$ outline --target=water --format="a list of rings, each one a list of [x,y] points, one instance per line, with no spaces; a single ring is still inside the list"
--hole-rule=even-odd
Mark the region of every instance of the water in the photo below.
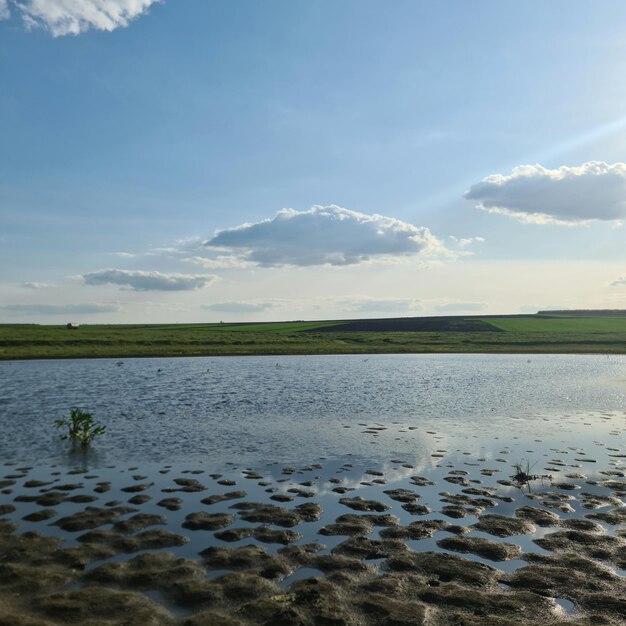
[[[388,355],[382,356],[317,356],[0,362],[0,504],[6,507],[1,519],[16,523],[20,532],[37,531],[62,538],[64,547],[79,545],[83,531],[64,531],[56,524],[61,518],[85,509],[85,503],[71,501],[73,495],[98,497],[88,506],[107,507],[129,504],[128,485],[149,483],[141,493],[150,499],[135,507],[139,512],[164,515],[163,528],[189,539],[185,544],[164,548],[178,556],[196,560],[208,546],[258,545],[274,555],[283,547],[250,537],[230,543],[217,532],[186,529],[185,518],[191,512],[227,513],[235,518],[228,529],[252,529],[259,524],[243,519],[236,502],[258,502],[290,509],[311,501],[321,505],[320,520],[298,523],[296,545],[321,541],[320,554],[331,555],[348,537],[319,532],[343,514],[357,514],[342,498],[358,496],[384,504],[402,527],[420,520],[439,520],[464,527],[469,537],[516,543],[522,551],[518,558],[495,562],[473,553],[461,553],[464,558],[499,568],[504,590],[507,574],[525,566],[528,554],[550,554],[534,541],[563,528],[564,522],[624,507],[624,489],[607,486],[607,478],[623,485],[626,468],[626,357],[477,355]],[[520,506],[531,506],[555,513],[555,495],[568,499],[556,525],[501,539],[474,527],[480,515],[492,513],[513,517]],[[50,426],[73,405],[91,412],[109,428],[87,451],[73,450]],[[69,483],[79,483],[43,522],[24,520],[42,506],[23,499]],[[451,500],[467,497],[473,487],[490,490],[485,507],[452,514],[448,509]],[[443,527],[430,537],[404,540],[410,550],[455,552],[439,544],[453,531]],[[413,490],[426,510],[412,514],[385,491],[398,488]],[[552,475],[521,486],[511,481],[515,463],[527,461],[535,474]],[[286,589],[296,580],[322,574],[314,564],[301,563],[277,584]],[[171,492],[178,477],[197,478],[207,489],[196,493]],[[183,616],[192,608],[174,604],[163,590],[152,589],[146,595]],[[201,502],[207,495],[242,490],[245,496],[209,505]],[[578,610],[571,600],[554,598],[560,616]],[[182,498],[180,510],[165,510],[159,503],[164,496]],[[619,526],[599,520],[601,533],[615,537]],[[384,571],[384,557],[366,560],[377,571]],[[207,576],[214,579],[227,571],[208,565]],[[137,556],[132,552],[107,559],[111,563]],[[619,576],[624,574],[613,561],[604,564]],[[613,499],[592,506],[588,496]],[[277,494],[294,497],[285,503],[271,499]],[[378,540],[381,530],[376,526],[366,536]],[[108,480],[109,490],[101,494],[97,485]],[[31,480],[52,481],[48,486],[33,486]],[[220,483],[219,478],[233,480],[233,486]],[[97,561],[86,566],[88,570],[102,565]]]
[[[595,467],[583,468],[575,461],[576,450],[558,450],[565,463],[559,474],[578,470],[584,477],[569,480],[580,486],[578,490],[561,490],[549,479],[539,479],[525,486],[506,483],[512,472],[512,458],[520,458],[526,441],[516,441],[502,449],[493,438],[483,443],[490,453],[477,459],[466,452],[445,451],[444,457],[412,457],[372,466],[384,476],[379,478],[358,462],[322,461],[311,466],[298,465],[294,468],[285,468],[274,462],[258,468],[259,474],[254,478],[241,466],[231,465],[223,474],[212,474],[200,464],[164,465],[148,463],[137,466],[122,465],[101,467],[91,474],[59,465],[47,466],[36,461],[33,466],[0,465],[0,477],[13,480],[9,490],[1,490],[0,504],[12,504],[16,509],[1,516],[18,525],[21,532],[37,531],[63,538],[65,547],[77,546],[84,531],[64,531],[54,524],[61,518],[85,509],[85,504],[69,499],[76,494],[97,494],[98,498],[87,506],[106,507],[116,503],[128,507],[130,494],[124,488],[140,483],[147,485],[140,494],[149,496],[148,502],[133,507],[136,511],[166,516],[166,529],[189,538],[186,544],[166,548],[178,556],[194,559],[208,546],[237,546],[255,544],[272,553],[281,548],[281,544],[267,544],[250,537],[231,542],[220,539],[211,531],[184,529],[185,518],[192,511],[234,514],[233,505],[239,502],[259,502],[292,509],[299,504],[313,501],[321,506],[320,520],[299,523],[293,529],[301,535],[297,543],[323,542],[320,554],[329,554],[348,537],[343,535],[323,536],[318,532],[344,513],[359,514],[342,502],[343,498],[359,497],[384,503],[402,526],[425,520],[443,520],[450,524],[465,526],[472,537],[516,543],[522,550],[522,557],[496,563],[471,553],[463,553],[464,558],[492,565],[507,573],[525,565],[524,556],[529,553],[549,554],[535,540],[558,530],[558,526],[538,527],[531,534],[500,538],[472,528],[483,512],[513,517],[516,509],[525,505],[545,509],[550,492],[569,497],[570,512],[558,512],[561,521],[583,517],[590,513],[610,511],[615,505],[603,504],[596,509],[585,508],[584,492],[608,497],[613,490],[602,484],[608,467],[624,471],[623,457],[611,457],[612,446],[594,445]],[[492,490],[484,509],[473,514],[470,509],[461,519],[447,516],[442,509],[449,501],[445,498],[463,496],[470,486]],[[72,482],[76,487],[65,492],[68,499],[55,505],[52,520],[27,522],[24,517],[41,509],[41,505],[20,500],[17,496],[41,494]],[[419,495],[418,504],[428,506],[428,512],[412,515],[385,491],[399,487]],[[444,528],[425,538],[405,541],[412,551],[452,551],[439,547],[438,542],[450,533]],[[558,452],[542,442],[534,444],[533,457],[538,463],[537,472],[543,473],[544,467]],[[169,490],[177,487],[175,477],[197,478],[206,489],[195,493]],[[243,491],[245,495],[208,505],[201,502],[208,494]],[[615,414],[609,419],[597,414],[586,416],[592,423],[584,428],[596,434],[603,421],[616,422]],[[158,504],[162,497],[181,497],[180,510],[166,510]],[[301,567],[280,583],[285,586],[300,578],[318,574]],[[243,521],[237,514],[237,521],[227,527],[258,527],[259,523]],[[458,475],[459,470],[468,482],[464,485],[447,482],[447,478]],[[615,440],[623,453],[626,429],[622,428]],[[293,496],[289,502],[271,500],[270,496],[277,493]],[[599,522],[605,534],[614,535],[617,526]],[[27,480],[52,481],[43,487],[28,487]],[[426,475],[428,482],[419,486],[411,479],[417,474]],[[104,481],[109,483],[109,490],[100,495],[94,487]],[[113,556],[108,562],[130,559],[135,553]],[[294,488],[302,489],[314,497],[306,498],[294,493]],[[235,484],[226,486],[216,482],[221,478],[231,478]],[[209,570],[208,576],[214,577],[225,573],[220,568]],[[367,535],[377,540],[380,528],[376,527]],[[333,491],[339,486],[346,489],[345,494]],[[102,562],[95,562],[86,568],[98,567]],[[554,480],[566,480],[555,472]],[[624,573],[609,565],[619,576]],[[617,500],[617,507],[625,505]],[[112,528],[110,523],[101,528]]]
[[[72,406],[79,406],[107,425],[108,431],[88,453],[91,467],[120,462],[197,462],[219,466],[231,461],[255,466],[271,461],[308,463],[320,457],[337,458],[350,454],[364,462],[383,462],[400,455],[422,456],[431,451],[432,441],[424,432],[437,431],[441,447],[462,446],[478,455],[484,448],[483,440],[499,432],[503,439],[537,437],[559,439],[561,432],[575,433],[574,424],[591,411],[622,411],[626,406],[626,356],[522,355],[381,355],[373,356],[309,356],[98,360],[0,361],[0,459],[27,462],[58,462],[72,465],[82,458],[70,454],[50,425]],[[369,427],[386,429],[367,432]]]

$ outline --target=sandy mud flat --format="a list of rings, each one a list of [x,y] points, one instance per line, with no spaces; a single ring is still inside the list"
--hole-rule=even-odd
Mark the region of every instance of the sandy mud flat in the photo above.
[[[320,459],[310,465],[269,463],[256,467],[226,466],[147,464],[90,467],[11,462],[0,466],[0,626],[27,626],[61,624],[159,624],[232,626],[245,624],[355,626],[548,624],[605,625],[626,624],[626,454],[624,413],[590,415],[579,422],[588,442],[581,446],[579,437],[556,443],[495,434],[482,451],[445,448],[445,438],[434,430],[423,434],[430,442],[428,458],[395,458],[371,467],[360,458]],[[374,439],[395,434],[387,424],[361,424],[363,435]],[[526,464],[536,478],[522,485],[513,479],[517,464]]]

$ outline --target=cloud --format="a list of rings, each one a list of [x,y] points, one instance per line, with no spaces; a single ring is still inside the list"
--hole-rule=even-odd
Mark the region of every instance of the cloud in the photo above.
[[[92,304],[66,304],[62,305],[52,304],[10,304],[0,306],[0,309],[11,312],[18,313],[23,313],[29,315],[79,314],[85,315],[90,314],[117,312],[121,310],[120,305],[91,303]]]
[[[579,224],[592,220],[615,221],[626,218],[626,163],[610,164],[592,161],[576,167],[561,166],[557,169],[547,169],[539,165],[525,165],[514,168],[510,176],[495,174],[472,186],[464,195],[466,199],[478,201],[477,207],[492,213],[507,215],[525,222],[567,224]]]
[[[343,306],[347,306],[347,310],[353,312],[361,312],[365,313],[372,312],[384,312],[395,313],[421,310],[421,305],[419,300],[406,298],[388,299],[364,298],[362,299],[350,299],[342,301]]]
[[[190,237],[180,238],[175,240],[170,245],[153,247],[146,254],[150,255],[165,256],[177,256],[193,254],[199,252],[203,252],[205,240],[197,236],[188,236]]]
[[[421,254],[447,253],[442,243],[426,228],[415,226],[396,219],[375,214],[368,215],[332,205],[323,207],[315,206],[306,211],[283,209],[273,218],[220,231],[204,245],[213,248],[225,249],[236,253],[244,260],[266,267],[292,265],[297,266],[310,266],[327,264],[337,266],[355,264],[375,258],[404,257]]]
[[[20,285],[21,287],[34,290],[52,287],[53,286],[47,283],[33,282],[25,282]]]
[[[141,255],[138,255],[140,254],[121,251],[120,252],[116,252],[110,253],[113,257],[114,256],[121,258],[135,258]]]
[[[181,249],[177,247],[173,246],[167,247],[157,247],[153,248],[148,252],[144,254],[151,256],[159,256],[161,255],[166,256],[177,255],[181,254]]]
[[[463,238],[459,238],[451,235],[449,238],[454,244],[460,248],[465,248],[475,243],[484,243],[485,241],[484,237],[479,236]]]
[[[265,311],[276,308],[276,304],[269,302],[254,303],[248,302],[224,302],[207,305],[203,305],[202,308],[213,311],[231,313],[256,313]]]
[[[112,31],[120,27],[126,27],[134,19],[146,13],[149,7],[161,0],[25,0],[21,1],[15,0],[12,5],[21,16],[27,29],[40,28],[47,30],[54,36],[76,35],[86,31],[91,28],[104,31]],[[7,0],[0,0],[0,19],[10,18],[10,13]]]
[[[106,269],[95,272],[83,274],[81,278],[85,285],[93,285],[116,284],[137,291],[182,291],[199,289],[215,281],[218,277],[211,275],[199,275],[171,273],[163,273],[155,271],[125,270]]]
[[[610,283],[610,286],[626,286],[626,277],[623,276],[615,280]]]
[[[453,302],[449,303],[441,304],[436,306],[436,312],[473,312],[485,310],[486,306],[486,303],[467,302]]]
[[[218,255],[218,256],[211,258],[196,256],[185,258],[182,261],[193,263],[201,266],[207,269],[237,269],[253,267],[256,265],[235,255]]]

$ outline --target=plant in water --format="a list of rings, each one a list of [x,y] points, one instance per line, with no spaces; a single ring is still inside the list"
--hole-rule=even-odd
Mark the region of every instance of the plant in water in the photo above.
[[[513,465],[516,473],[511,477],[516,481],[523,484],[535,479],[539,478],[539,476],[531,474],[532,470],[536,464],[536,463],[531,464],[529,459],[526,459]]]
[[[81,446],[88,447],[94,438],[105,433],[107,427],[96,422],[91,414],[75,407],[70,409],[69,415],[61,419],[55,420],[54,424],[57,429],[67,429],[67,433],[61,436],[62,439],[68,439],[74,443],[80,443]]]

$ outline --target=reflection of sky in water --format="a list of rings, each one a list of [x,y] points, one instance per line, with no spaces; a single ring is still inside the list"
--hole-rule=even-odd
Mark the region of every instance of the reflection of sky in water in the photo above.
[[[0,362],[0,458],[75,463],[52,431],[51,422],[77,404],[108,425],[108,433],[97,442],[87,463],[140,462],[204,462],[219,466],[231,460],[256,466],[271,459],[281,463],[312,462],[321,456],[331,459],[351,454],[356,461],[381,463],[400,455],[427,469],[432,451],[438,447],[485,455],[498,453],[490,442],[497,436],[503,447],[524,439],[531,450],[534,438],[588,448],[590,439],[581,422],[588,411],[618,411],[626,408],[626,357],[549,355],[381,355],[364,358],[357,356],[317,356],[150,359],[128,359],[119,367],[114,359],[13,362]],[[604,428],[593,431],[592,439],[607,435]],[[436,438],[425,431],[436,431]]]
[[[233,542],[219,541],[211,531],[192,531],[181,528],[188,512],[233,513],[237,518],[229,528],[260,526],[243,520],[230,508],[237,499],[204,506],[200,501],[208,495],[245,490],[244,501],[267,503],[290,509],[305,502],[318,502],[324,511],[319,521],[302,523],[291,528],[302,535],[297,544],[320,542],[326,554],[349,537],[319,535],[319,530],[343,514],[360,514],[340,502],[340,498],[358,496],[387,504],[402,526],[421,520],[441,520],[468,527],[477,522],[477,515],[451,519],[442,512],[445,494],[460,495],[468,487],[493,488],[495,505],[481,512],[512,516],[520,506],[531,506],[558,513],[563,521],[595,512],[582,506],[582,493],[611,495],[611,488],[587,483],[613,478],[602,472],[626,468],[626,357],[523,356],[431,356],[313,357],[129,360],[119,367],[112,361],[0,362],[0,459],[15,463],[3,466],[2,476],[20,474],[17,467],[34,466],[10,488],[0,493],[0,504],[14,504],[17,510],[2,517],[17,522],[21,531],[36,531],[63,537],[64,546],[76,545],[82,532],[69,533],[52,524],[59,518],[84,509],[85,504],[64,502],[54,507],[57,516],[45,522],[27,522],[21,518],[42,508],[35,503],[14,502],[14,496],[39,492],[22,486],[26,480],[54,480],[58,483],[84,483],[71,496],[81,492],[100,496],[87,506],[105,506],[117,500],[124,506],[133,494],[121,490],[134,483],[133,475],[147,476],[149,501],[136,507],[138,511],[166,516],[165,528],[190,538],[187,544],[165,550],[195,560],[206,547],[257,544],[273,554],[282,547],[248,538]],[[106,423],[109,431],[90,450],[73,449],[51,432],[50,423],[76,403]],[[524,553],[550,554],[533,541],[559,529],[538,527],[532,534],[499,538],[471,528],[467,536],[518,544]],[[416,502],[432,510],[427,515],[411,515],[383,491],[397,488],[409,489],[420,496]],[[530,463],[533,473],[553,475],[523,488],[497,482],[509,480],[515,463]],[[546,507],[534,496],[546,492],[563,493],[573,510],[565,513]],[[429,538],[405,541],[412,551],[442,551],[437,542],[451,534],[442,529]],[[195,478],[208,487],[206,491],[163,493],[177,477]],[[527,564],[523,559],[496,562],[468,553],[445,551],[510,572]],[[281,587],[322,572],[312,567],[301,567],[280,581]],[[181,497],[182,509],[172,512],[156,505],[164,497]],[[152,591],[147,594],[181,615],[189,611],[172,606],[163,594]],[[466,471],[467,487],[445,481],[457,470]],[[210,474],[216,471],[237,482],[234,486],[220,486]],[[111,481],[111,490],[99,495],[92,491],[99,481]],[[294,496],[293,502],[281,503],[269,499],[276,492]],[[551,482],[574,482],[582,488],[562,491]],[[384,571],[384,558],[366,561],[377,571]],[[572,612],[572,602],[556,598],[564,614]],[[412,476],[424,476],[435,484],[416,486]],[[295,488],[314,494],[312,498],[299,497],[288,490]],[[256,470],[263,479],[245,478],[247,469]],[[599,521],[606,534],[614,534],[616,527]],[[123,561],[135,554],[120,554],[107,561]],[[208,569],[208,577],[221,576],[226,570]],[[350,489],[343,495],[333,491],[336,486]],[[368,537],[380,538],[376,526]],[[386,484],[376,484],[381,471]],[[608,511],[616,505],[605,505],[598,511]],[[184,470],[204,470],[197,476]],[[69,467],[84,472],[68,474]],[[583,478],[566,478],[578,472]]]
[[[470,526],[478,520],[474,514],[459,519],[447,517],[441,511],[445,494],[461,495],[467,487],[494,488],[496,504],[482,512],[511,516],[522,505],[544,508],[537,494],[556,492],[568,496],[573,511],[565,513],[554,510],[562,520],[582,517],[594,511],[582,507],[580,496],[584,493],[610,495],[612,489],[587,483],[609,479],[606,470],[624,471],[626,447],[623,413],[575,415],[563,422],[567,427],[557,429],[550,438],[540,441],[532,435],[527,438],[508,438],[504,444],[503,433],[494,433],[491,439],[483,438],[471,453],[471,445],[455,448],[441,442],[436,434],[424,435],[428,455],[404,455],[380,465],[373,463],[364,464],[350,456],[319,461],[316,467],[294,464],[294,473],[275,462],[253,466],[262,479],[246,479],[247,464],[231,465],[223,475],[236,481],[235,486],[221,486],[209,475],[215,468],[209,463],[174,464],[171,469],[155,463],[99,467],[86,474],[67,474],[67,467],[35,465],[18,483],[11,494],[2,494],[1,503],[14,503],[18,510],[4,517],[16,521],[22,531],[34,530],[63,537],[66,545],[73,545],[82,532],[67,533],[50,524],[60,517],[83,509],[85,505],[66,502],[54,507],[59,515],[47,522],[24,522],[22,517],[42,507],[34,503],[13,502],[18,493],[35,494],[38,489],[26,489],[21,485],[27,480],[55,480],[62,483],[79,482],[85,486],[67,494],[92,493],[97,482],[112,481],[111,490],[101,495],[91,506],[100,506],[117,499],[124,505],[132,495],[120,489],[134,483],[133,475],[145,476],[153,485],[143,492],[153,498],[137,508],[142,512],[162,514],[167,518],[166,528],[191,538],[186,545],[166,549],[180,556],[197,559],[200,552],[211,545],[236,546],[259,544],[272,553],[282,546],[263,544],[250,537],[233,543],[219,541],[211,531],[190,531],[182,528],[185,516],[194,511],[237,513],[231,508],[236,499],[205,506],[199,501],[211,494],[243,489],[247,494],[243,501],[268,503],[288,508],[313,500],[322,506],[323,512],[320,521],[300,523],[292,528],[303,536],[296,543],[321,542],[326,553],[348,538],[343,536],[321,536],[318,531],[342,514],[359,513],[340,503],[340,498],[358,496],[383,502],[391,507],[385,512],[398,516],[401,526],[420,520],[442,519],[454,525]],[[561,491],[549,479],[539,480],[524,488],[499,484],[514,473],[513,464],[525,458],[536,464],[533,471],[539,474],[551,473],[555,482],[575,482],[581,489]],[[533,534],[499,538],[471,528],[469,536],[519,544],[524,552],[549,554],[532,541],[556,530],[538,527]],[[413,517],[383,491],[404,487],[420,495],[417,503],[427,505],[433,512]],[[208,490],[195,493],[163,493],[163,489],[173,486],[176,477],[197,478]],[[415,551],[442,550],[436,543],[450,533],[438,530],[431,538],[405,541]],[[496,562],[465,552],[465,558],[489,564],[508,573],[526,563],[520,559]],[[281,503],[268,499],[274,493],[288,493],[294,486],[315,494],[312,498],[294,497],[293,502]],[[178,511],[169,511],[155,505],[162,497],[183,498],[183,508]],[[468,486],[451,483],[444,479],[459,470],[467,471]],[[283,586],[319,571],[303,567],[286,578]],[[416,486],[410,479],[417,474],[433,481],[434,485]],[[3,476],[20,473],[17,465],[3,466]],[[238,518],[231,527],[255,527],[261,524],[246,522]],[[386,484],[375,484],[380,477],[367,471],[383,472]],[[606,533],[613,534],[617,527],[600,522]],[[336,486],[351,488],[345,495],[331,491]],[[565,474],[580,472],[585,478],[565,478]],[[195,468],[205,470],[200,474],[181,473]],[[135,555],[118,555],[111,560],[123,560]],[[211,570],[209,576],[219,576],[223,570]],[[375,527],[370,537],[377,538],[380,528]],[[505,502],[497,497],[512,497],[514,502]],[[599,511],[609,511],[615,505],[605,505]],[[496,470],[492,476],[485,475],[482,470]],[[342,483],[332,483],[328,479],[340,479]],[[378,568],[383,561],[371,561]]]

